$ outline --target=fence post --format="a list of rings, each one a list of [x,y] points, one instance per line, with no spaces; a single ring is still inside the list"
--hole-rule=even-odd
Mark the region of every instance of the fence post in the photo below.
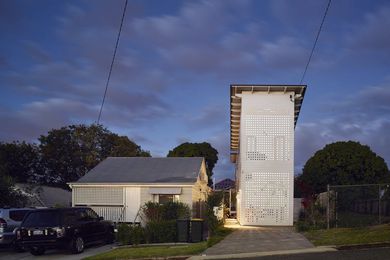
[[[330,227],[330,187],[328,183],[327,188],[327,229],[331,228]]]
[[[379,214],[378,221],[380,225],[381,223],[381,187],[379,183],[378,188],[378,216]]]

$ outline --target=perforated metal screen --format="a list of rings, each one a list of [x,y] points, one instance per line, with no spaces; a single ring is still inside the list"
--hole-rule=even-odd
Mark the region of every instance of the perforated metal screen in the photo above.
[[[124,203],[123,198],[124,196],[122,187],[73,187],[74,197],[74,204],[77,205],[123,205]]]
[[[245,120],[245,131],[247,148],[246,155],[246,160],[289,160],[291,155],[291,150],[292,148],[289,141],[293,130],[291,116],[285,115],[246,115]]]
[[[292,196],[293,175],[292,168],[293,164],[292,160],[293,156],[293,132],[294,128],[292,115],[274,114],[271,113],[267,114],[249,114],[243,116],[243,134],[241,137],[244,156],[243,160],[244,164],[242,175],[242,216],[245,224],[260,225],[289,225],[291,221],[289,219],[291,214]]]
[[[289,216],[289,203],[290,191],[289,187],[291,178],[289,173],[254,172],[245,174],[245,182],[244,186],[245,190],[243,198],[244,206],[244,214],[247,223],[269,225],[285,224]]]

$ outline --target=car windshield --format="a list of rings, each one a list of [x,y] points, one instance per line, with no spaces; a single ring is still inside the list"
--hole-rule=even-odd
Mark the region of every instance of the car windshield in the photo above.
[[[32,212],[28,215],[27,216],[22,225],[24,227],[50,227],[59,226],[59,212],[57,211],[35,211],[37,212]]]

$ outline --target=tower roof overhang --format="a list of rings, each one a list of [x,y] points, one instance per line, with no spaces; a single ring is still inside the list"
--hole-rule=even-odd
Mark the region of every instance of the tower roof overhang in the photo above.
[[[257,85],[235,84],[230,85],[230,139],[231,161],[235,164],[239,150],[239,144],[241,107],[241,96],[242,92],[248,92],[281,93],[294,92],[294,105],[295,103],[294,112],[294,128],[297,122],[307,86],[305,85]]]

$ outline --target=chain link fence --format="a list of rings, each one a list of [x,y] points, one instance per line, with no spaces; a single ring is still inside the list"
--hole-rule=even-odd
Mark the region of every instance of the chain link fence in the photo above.
[[[328,185],[327,191],[318,195],[317,199],[322,207],[326,209],[321,212],[326,213],[326,220],[327,228],[356,227],[362,227],[390,223],[390,184],[363,184],[361,185]]]

